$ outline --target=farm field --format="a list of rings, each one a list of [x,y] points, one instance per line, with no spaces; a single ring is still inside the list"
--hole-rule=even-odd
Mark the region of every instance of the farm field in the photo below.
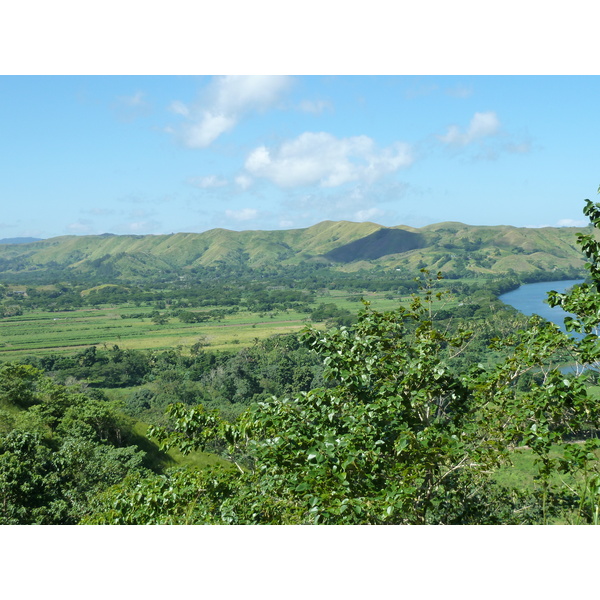
[[[0,319],[0,362],[22,358],[33,353],[40,355],[51,353],[71,352],[76,348],[94,345],[109,347],[116,345],[123,349],[160,349],[181,347],[185,350],[198,342],[215,350],[226,350],[248,345],[273,335],[297,332],[310,323],[309,314],[292,309],[259,313],[244,310],[202,323],[185,323],[167,314],[168,322],[161,325],[152,322],[151,315],[156,312],[156,308],[127,305],[105,306],[58,312],[32,311],[22,315]],[[373,307],[380,310],[390,310],[403,303],[408,304],[410,296],[392,296],[387,292],[356,294],[352,295],[345,291],[333,291],[316,296],[311,308],[315,308],[321,304],[334,304],[337,308],[347,310],[354,314],[362,307],[361,298],[371,302]],[[218,305],[204,310],[219,309]]]

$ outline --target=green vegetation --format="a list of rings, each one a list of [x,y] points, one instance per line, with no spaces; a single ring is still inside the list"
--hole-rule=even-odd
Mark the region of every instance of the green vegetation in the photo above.
[[[558,518],[591,519],[597,498],[588,496],[596,476],[595,437],[581,445],[569,445],[556,457],[556,442],[569,433],[582,434],[597,427],[600,414],[596,402],[586,394],[583,382],[551,369],[545,382],[521,393],[513,383],[516,376],[545,366],[571,342],[551,324],[533,320],[529,328],[507,342],[511,352],[493,370],[479,367],[457,373],[451,362],[470,334],[464,330],[451,337],[440,333],[428,319],[429,305],[416,301],[412,308],[383,313],[364,308],[354,329],[340,328],[328,332],[306,331],[305,342],[325,357],[324,386],[291,396],[273,397],[254,404],[232,424],[200,405],[189,409],[180,403],[169,406],[170,425],[152,430],[165,446],[176,445],[183,451],[202,449],[213,439],[223,439],[238,470],[208,469],[200,472],[133,478],[101,497],[98,513],[87,522],[126,523],[382,523],[502,523],[551,522]],[[509,461],[512,449],[525,444],[532,450],[541,469],[534,491],[499,486],[490,474]],[[554,480],[561,471],[584,487],[567,493]],[[155,511],[157,495],[168,509]],[[178,490],[177,500],[165,490],[171,485]],[[149,504],[131,502],[133,498],[148,498]]]
[[[75,236],[0,247],[0,491],[0,524],[55,523],[403,524],[596,523],[600,512],[598,369],[600,346],[596,332],[600,302],[600,245],[596,240],[600,207],[588,201],[585,210],[593,226],[577,230],[591,281],[567,293],[550,295],[550,302],[574,314],[566,326],[584,336],[575,340],[538,317],[527,319],[496,298],[524,282],[578,277],[585,262],[569,229],[472,228],[455,222],[415,229],[326,222],[305,230],[270,232],[212,232],[166,236]]]

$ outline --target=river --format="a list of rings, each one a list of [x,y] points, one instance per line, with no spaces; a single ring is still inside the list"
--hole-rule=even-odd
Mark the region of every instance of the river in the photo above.
[[[575,280],[569,280],[542,282],[521,285],[518,289],[512,291],[501,295],[499,299],[528,316],[536,314],[560,326],[563,331],[565,331],[563,319],[569,314],[558,307],[551,308],[545,301],[547,298],[547,292],[554,290],[560,293],[564,292],[569,288],[584,281],[582,278]]]

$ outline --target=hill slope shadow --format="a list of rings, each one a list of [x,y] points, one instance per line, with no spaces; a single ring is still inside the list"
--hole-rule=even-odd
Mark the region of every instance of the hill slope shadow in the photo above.
[[[391,254],[401,253],[427,246],[424,237],[420,234],[399,229],[383,228],[369,235],[337,248],[325,254],[324,257],[337,262],[347,263],[360,260],[373,260]]]

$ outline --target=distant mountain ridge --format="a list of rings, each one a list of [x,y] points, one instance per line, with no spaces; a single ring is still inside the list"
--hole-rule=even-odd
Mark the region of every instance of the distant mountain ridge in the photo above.
[[[6,238],[0,239],[0,244],[22,244],[29,243],[37,241],[41,241],[41,238],[25,237],[17,237],[13,238]]]
[[[584,260],[576,241],[576,232],[590,232],[591,228],[520,228],[509,226],[472,226],[456,222],[437,223],[419,229],[406,226],[385,227],[371,222],[325,221],[304,229],[239,231],[215,229],[200,233],[179,233],[167,235],[124,235],[64,236],[41,240],[14,242],[0,245],[0,281],[2,273],[33,272],[51,269],[69,270],[74,273],[99,273],[125,279],[150,277],[162,273],[185,274],[195,267],[241,266],[252,268],[272,268],[309,262],[324,263],[338,270],[349,271],[379,267],[394,269],[418,270],[424,266],[444,272],[462,270],[475,273],[533,272],[572,269],[583,270]]]

